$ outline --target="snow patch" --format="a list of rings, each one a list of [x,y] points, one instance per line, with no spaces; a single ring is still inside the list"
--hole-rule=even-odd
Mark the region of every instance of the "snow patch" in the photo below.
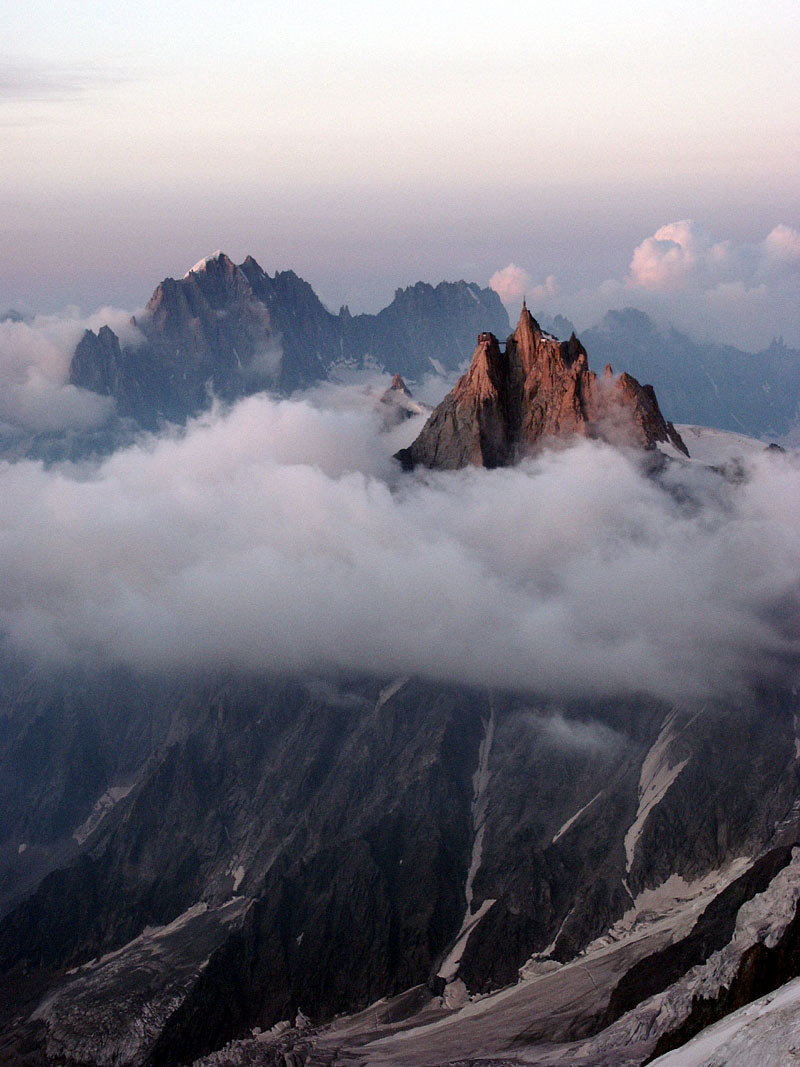
[[[485,899],[473,915],[470,911],[465,918],[458,936],[453,946],[444,961],[438,973],[438,977],[445,979],[448,984],[452,983],[458,971],[468,941],[473,931],[496,901],[491,899]]]
[[[765,442],[745,435],[718,429],[693,425],[676,425],[676,428],[688,449],[692,460],[709,465],[717,465],[732,461],[763,454],[765,447]],[[686,462],[686,457],[681,454],[681,458]]]
[[[747,1005],[704,1030],[682,1047],[653,1061],[653,1067],[710,1067],[717,1064],[729,1067],[782,1067],[789,1062],[800,1062],[800,978],[796,978],[777,990]]]
[[[626,858],[626,877],[631,869],[637,844],[649,815],[662,800],[689,762],[688,758],[676,763],[672,763],[669,751],[673,743],[697,716],[679,730],[677,709],[672,709],[665,719],[658,737],[646,756],[641,770],[639,786],[639,803],[636,817],[626,833],[624,843]]]
[[[778,873],[763,893],[756,895],[739,909],[733,936],[728,944],[710,956],[706,962],[693,968],[666,991],[644,1001],[596,1040],[596,1048],[602,1044],[627,1045],[632,1041],[652,1039],[680,1024],[689,1015],[694,997],[715,998],[723,986],[729,986],[739,966],[743,953],[757,941],[773,948],[794,917],[800,900],[800,848],[794,848],[792,862]],[[754,1064],[786,1062],[759,1059],[735,1061],[724,1059],[712,1059],[709,1064],[720,1065],[736,1062]],[[684,1059],[663,1057],[657,1062],[683,1066]]]
[[[561,963],[551,958],[556,945],[567,923],[575,910],[574,904],[561,923],[558,930],[549,945],[540,952],[534,953],[518,971],[518,981],[523,982],[541,976],[561,967]]]
[[[707,904],[733,881],[744,873],[752,863],[752,857],[744,856],[735,859],[725,866],[693,881],[687,881],[679,875],[673,874],[657,887],[642,890],[632,901],[631,906],[611,928],[588,946],[585,951],[587,955],[596,949],[637,936],[645,929],[651,928],[664,921],[668,921],[676,940],[689,933],[697,917]]]
[[[379,708],[385,705],[410,679],[406,676],[401,676],[390,683],[390,684],[380,691],[376,707]]]
[[[238,865],[233,872],[233,893],[237,892],[245,876],[246,871],[244,866]]]
[[[224,253],[220,249],[198,261],[183,277],[188,278],[191,274],[205,272],[209,264],[218,260],[224,257]]]
[[[459,933],[453,946],[443,962],[438,975],[450,984],[455,978],[470,935],[495,902],[493,898],[484,900],[476,912],[472,912],[474,881],[481,864],[488,806],[489,760],[495,731],[495,711],[492,705],[488,720],[484,720],[484,734],[479,747],[478,766],[473,776],[472,820],[474,837],[470,863],[465,886],[466,911]]]
[[[111,787],[97,800],[88,818],[71,835],[78,845],[82,845],[95,830],[112,809],[131,792],[135,783],[127,785]]]
[[[600,790],[595,796],[582,807],[564,823],[552,839],[552,844],[556,843],[572,826],[580,817],[584,812],[588,810],[603,793],[605,790]]]
[[[481,863],[488,808],[489,763],[495,728],[495,711],[492,705],[489,718],[485,725],[485,732],[479,747],[479,757],[478,766],[473,777],[473,799],[472,808],[473,826],[475,834],[470,866],[465,887],[465,895],[469,914],[472,906],[474,880]]]

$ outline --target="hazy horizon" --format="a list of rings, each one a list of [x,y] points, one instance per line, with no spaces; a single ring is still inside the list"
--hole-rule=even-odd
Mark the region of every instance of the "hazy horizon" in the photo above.
[[[105,304],[136,309],[164,275],[177,276],[219,246],[239,262],[250,253],[270,272],[291,267],[311,283],[328,306],[373,311],[387,303],[398,285],[463,277],[483,284],[513,264],[541,310],[567,314],[583,326],[609,306],[639,305],[698,333],[757,347],[779,334],[800,345],[800,213],[795,192],[800,184],[798,51],[800,22],[794,5],[775,0],[758,13],[740,4],[719,15],[684,3],[608,8],[578,0],[555,12],[507,2],[491,12],[479,5],[368,4],[304,4],[289,11],[244,0],[231,6],[145,3],[134,12],[115,0],[98,9],[82,0],[63,10],[5,5],[6,49],[0,60],[0,123],[5,141],[0,246],[0,306],[50,314],[73,304],[88,313]],[[637,248],[687,218],[696,224],[689,243],[656,247],[667,269],[638,278],[631,268]]]

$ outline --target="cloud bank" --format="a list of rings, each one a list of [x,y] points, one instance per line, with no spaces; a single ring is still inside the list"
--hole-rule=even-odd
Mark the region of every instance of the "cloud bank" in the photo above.
[[[699,466],[672,465],[660,481],[643,474],[636,458],[597,442],[582,441],[508,470],[401,475],[390,454],[404,440],[383,434],[375,407],[272,400],[262,394],[197,419],[182,433],[150,439],[91,466],[49,468],[30,461],[0,464],[0,630],[10,648],[55,661],[119,662],[152,669],[226,667],[321,676],[349,670],[501,687],[551,696],[646,693],[667,699],[739,693],[756,679],[786,679],[797,667],[800,556],[800,469],[793,456],[756,454],[743,481],[733,483]],[[401,432],[412,438],[419,427],[409,423]]]

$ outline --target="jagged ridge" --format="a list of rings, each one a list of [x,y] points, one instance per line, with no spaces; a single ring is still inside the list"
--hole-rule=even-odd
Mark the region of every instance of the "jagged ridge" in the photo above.
[[[545,441],[579,434],[652,450],[657,443],[670,443],[687,457],[689,452],[673,425],[663,418],[652,386],[643,386],[628,374],[614,375],[609,364],[602,380],[589,370],[586,351],[574,334],[564,343],[545,333],[524,304],[519,321],[503,352],[496,337],[488,331],[480,334],[470,369],[435,410],[415,442],[397,456],[408,470],[418,465],[452,470],[469,465],[492,467],[511,465]]]
[[[70,371],[70,383],[116,398],[118,413],[153,429],[164,419],[180,422],[208,405],[210,392],[227,401],[266,388],[285,395],[325,379],[338,362],[361,364],[368,359],[415,380],[437,368],[455,370],[469,354],[469,339],[483,322],[500,330],[507,328],[507,316],[496,292],[462,281],[434,286],[423,283],[396,292],[393,303],[376,315],[352,315],[344,306],[336,316],[327,310],[309,284],[289,270],[269,276],[250,255],[238,266],[221,251],[199,262],[181,279],[166,278],[157,287],[137,325],[144,339],[139,345],[123,345],[109,327],[86,332],[76,348]]]

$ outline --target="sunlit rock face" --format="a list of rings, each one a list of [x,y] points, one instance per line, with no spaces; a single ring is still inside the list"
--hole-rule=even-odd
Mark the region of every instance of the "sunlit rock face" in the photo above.
[[[519,321],[503,352],[496,337],[488,332],[480,334],[469,370],[434,412],[416,441],[397,455],[405,467],[424,466],[454,470],[469,465],[495,467],[513,464],[545,442],[580,435],[599,438],[619,445],[652,449],[659,443],[669,443],[688,457],[688,451],[676,430],[662,415],[652,386],[642,386],[628,374],[614,375],[609,365],[602,379],[589,369],[586,351],[574,335],[565,343],[543,332],[524,304]]]

